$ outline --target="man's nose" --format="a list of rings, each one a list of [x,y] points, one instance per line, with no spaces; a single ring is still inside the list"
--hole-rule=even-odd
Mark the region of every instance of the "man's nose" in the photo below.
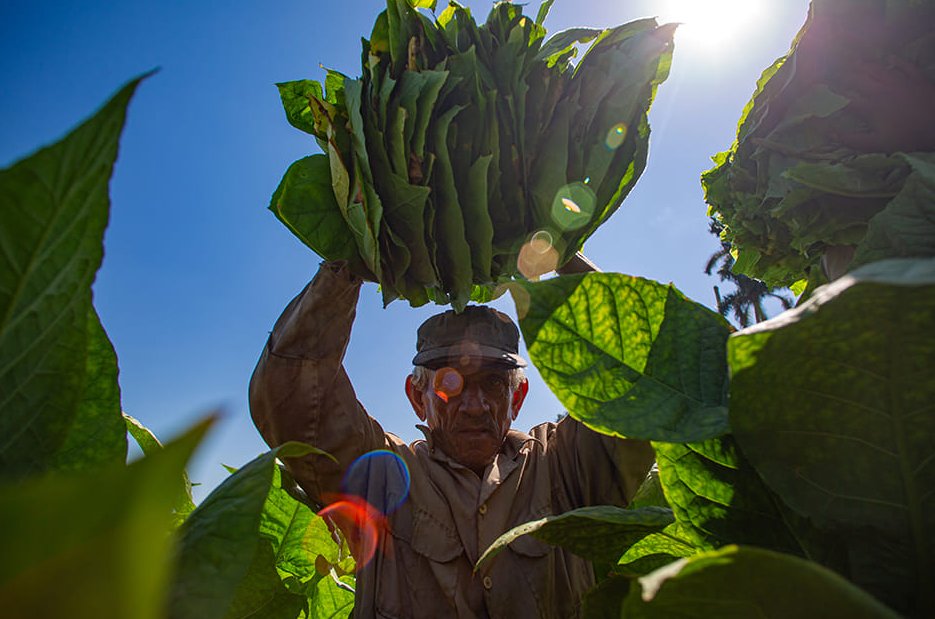
[[[460,408],[463,412],[476,414],[488,411],[488,404],[487,399],[482,389],[478,385],[466,384],[462,392],[460,398]]]

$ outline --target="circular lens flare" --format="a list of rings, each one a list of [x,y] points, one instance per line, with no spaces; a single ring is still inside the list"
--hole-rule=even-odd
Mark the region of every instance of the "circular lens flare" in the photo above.
[[[384,514],[392,513],[407,499],[410,488],[410,473],[404,460],[397,454],[388,450],[374,450],[359,457],[349,466],[342,481],[342,491],[345,496],[355,496],[368,501],[373,508]]]
[[[458,396],[463,391],[464,381],[462,375],[456,369],[449,367],[445,367],[436,371],[433,380],[433,386],[436,396],[444,402],[448,404],[449,399]]]
[[[559,230],[566,231],[577,230],[587,225],[592,219],[595,212],[597,199],[594,191],[587,183],[576,182],[565,185],[558,190],[553,201],[551,212],[552,222]]]
[[[558,250],[554,247],[552,234],[544,229],[533,234],[529,241],[521,247],[517,260],[517,269],[526,279],[535,280],[539,277],[556,269],[560,258]]]
[[[627,135],[627,125],[623,123],[618,123],[609,130],[605,139],[606,146],[611,150],[615,150],[623,144]]]

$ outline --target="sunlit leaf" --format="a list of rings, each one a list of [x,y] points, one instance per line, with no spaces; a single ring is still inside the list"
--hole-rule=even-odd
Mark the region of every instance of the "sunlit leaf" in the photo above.
[[[674,288],[645,279],[610,273],[594,273],[559,277],[536,283],[521,283],[513,293],[529,355],[546,382],[572,416],[599,432],[625,437],[670,441],[695,441],[724,434],[728,429],[726,403],[727,378],[725,345],[730,328],[721,316],[687,299]]]

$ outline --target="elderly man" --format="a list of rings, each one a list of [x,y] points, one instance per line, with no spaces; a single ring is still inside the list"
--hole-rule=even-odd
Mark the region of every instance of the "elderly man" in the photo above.
[[[303,441],[333,454],[338,464],[315,454],[288,462],[288,467],[313,503],[323,505],[341,489],[347,468],[361,456],[375,450],[389,450],[405,461],[411,480],[408,498],[386,516],[386,525],[379,529],[378,551],[358,569],[355,617],[438,618],[578,617],[582,596],[595,582],[589,562],[527,536],[520,538],[479,573],[474,572],[475,561],[498,536],[518,524],[588,505],[603,504],[626,505],[653,463],[653,451],[646,442],[615,439],[594,433],[570,418],[537,426],[527,434],[511,429],[529,389],[518,353],[519,331],[508,317],[486,306],[468,307],[461,315],[448,312],[430,318],[419,328],[414,372],[406,379],[406,392],[426,437],[409,445],[385,431],[363,408],[342,365],[361,284],[341,263],[325,263],[305,290],[291,302],[277,322],[253,376],[250,389],[251,414],[264,439],[272,446],[291,440]],[[387,507],[387,471],[356,483],[357,493],[374,506]]]

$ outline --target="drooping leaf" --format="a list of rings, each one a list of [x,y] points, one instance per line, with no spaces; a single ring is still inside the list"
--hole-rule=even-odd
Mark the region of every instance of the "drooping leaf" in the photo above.
[[[794,509],[822,527],[849,530],[850,578],[901,611],[916,615],[930,613],[935,607],[931,583],[935,573],[935,543],[930,531],[935,530],[935,465],[935,414],[935,377],[930,369],[935,355],[935,259],[881,261],[862,268],[815,292],[808,303],[738,334],[728,344],[731,369],[731,422],[741,448],[768,484]]]
[[[108,461],[122,462],[126,456],[126,438],[120,413],[115,358],[91,305],[91,285],[102,258],[102,241],[109,214],[108,185],[128,104],[142,77],[128,83],[92,117],[59,142],[41,150],[0,173],[0,416],[0,475],[13,478],[57,468],[74,470]],[[85,441],[93,432],[104,449],[97,455]]]
[[[647,20],[608,30],[581,28],[563,32],[546,42],[544,21],[552,2],[542,3],[535,21],[524,16],[520,4],[495,2],[484,24],[476,22],[469,9],[452,1],[433,21],[422,9],[434,4],[428,0],[388,0],[363,47],[360,79],[344,79],[340,96],[332,97],[330,84],[324,102],[308,81],[288,82],[298,127],[313,131],[331,161],[335,195],[362,257],[387,302],[401,296],[415,306],[430,300],[460,309],[481,290],[508,279],[529,277],[518,269],[518,253],[534,234],[543,230],[552,236],[558,258],[552,268],[564,263],[617,207],[638,179],[644,166],[649,129],[646,115],[658,84],[666,78],[670,61],[672,28]],[[588,206],[577,227],[553,219],[555,203],[562,209],[562,187],[589,182],[587,167],[593,168],[594,188],[601,195]],[[398,223],[386,222],[387,214],[413,204],[412,191],[397,191],[402,183],[431,188],[425,203],[421,240],[414,242]],[[607,150],[607,131],[619,124],[630,127],[623,144]],[[571,63],[580,44],[594,40],[592,47],[577,70]],[[415,272],[425,263],[418,254],[425,245],[433,277]],[[312,125],[308,124],[303,98],[309,99]]]
[[[726,389],[727,385],[725,345],[730,328],[721,316],[685,298],[675,288],[644,279],[609,273],[591,273],[555,278],[536,283],[515,284],[522,292],[513,291],[522,331],[530,356],[549,386],[573,417],[599,432],[624,437],[672,441],[695,441],[727,433]]]
[[[621,616],[634,619],[679,617],[705,619],[710,617],[733,618],[761,617],[778,619],[792,617],[834,617],[894,619],[899,616],[864,592],[836,574],[813,563],[794,557],[756,548],[729,546],[722,549],[681,560],[639,579],[639,586],[632,589],[619,610]]]
[[[210,418],[157,452],[127,466],[114,466],[68,474],[55,473],[32,479],[29,483],[4,484],[0,489],[0,545],[3,549],[3,560],[0,564],[0,601],[4,616],[13,619],[34,619],[38,617],[68,617],[76,619],[160,619],[165,617],[165,605],[172,558],[171,509],[176,498],[178,480],[191,454],[211,424]]]
[[[561,546],[581,556],[603,564],[615,563],[628,547],[649,534],[662,529],[673,522],[672,511],[666,508],[650,507],[635,509],[626,509],[613,506],[589,506],[553,516],[549,516],[517,526],[500,536],[484,553],[478,561],[474,571],[479,570],[518,537],[529,534],[546,543]]]

